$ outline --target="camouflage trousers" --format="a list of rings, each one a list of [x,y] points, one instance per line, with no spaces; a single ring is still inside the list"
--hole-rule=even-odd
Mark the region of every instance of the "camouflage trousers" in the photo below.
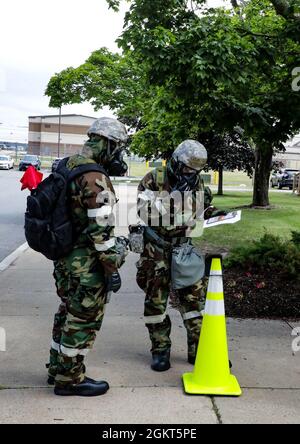
[[[171,332],[171,321],[167,311],[168,301],[171,289],[171,255],[157,246],[149,243],[145,245],[145,249],[137,265],[138,270],[137,275],[137,282],[139,286],[146,294],[144,310],[145,322],[148,329],[152,345],[151,353],[160,353],[170,350],[171,344],[170,334]],[[206,281],[201,281],[190,287],[176,291],[176,297],[179,303],[178,308],[181,314],[187,333],[188,355],[194,358],[196,354],[200,333],[202,317],[201,312],[204,308],[205,300]]]
[[[54,276],[58,295],[62,301],[58,311],[55,315],[52,336],[52,344],[50,352],[50,360],[48,371],[49,375],[55,377],[56,385],[64,386],[70,383],[77,384],[83,381],[85,374],[84,357],[93,346],[97,332],[101,327],[105,310],[106,296],[103,272],[96,254],[87,248],[75,249],[66,259],[55,262],[54,267]]]

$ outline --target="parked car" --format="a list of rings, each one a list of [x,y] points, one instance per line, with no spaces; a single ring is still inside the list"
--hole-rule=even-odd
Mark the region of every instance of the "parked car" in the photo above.
[[[53,174],[56,170],[59,163],[62,159],[63,158],[57,158],[53,161],[52,166],[52,172]]]
[[[37,155],[25,155],[21,160],[19,164],[19,171],[25,171],[29,166],[33,166],[38,170],[40,170],[41,166],[41,163]]]
[[[271,182],[271,187],[274,188],[277,186],[280,189],[286,187],[290,189],[294,188],[293,187],[293,183],[294,175],[300,171],[298,170],[285,168],[287,169],[281,169],[277,172],[272,173]]]
[[[10,156],[6,155],[0,155],[0,169],[6,169],[8,170],[13,168],[14,166],[14,161]]]

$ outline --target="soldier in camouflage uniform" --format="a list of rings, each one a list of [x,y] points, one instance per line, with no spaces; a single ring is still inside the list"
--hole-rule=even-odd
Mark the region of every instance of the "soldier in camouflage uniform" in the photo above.
[[[149,241],[145,235],[145,245],[144,250],[138,263],[137,282],[140,287],[146,294],[144,313],[146,326],[148,330],[152,344],[152,369],[156,371],[167,371],[170,367],[170,354],[171,342],[170,338],[171,326],[170,318],[167,313],[167,306],[171,283],[171,254],[172,246],[187,243],[186,232],[186,226],[158,226],[151,228],[166,244],[160,245],[154,241]],[[200,172],[207,163],[207,153],[204,147],[197,141],[187,140],[177,148],[164,170],[155,170],[147,174],[140,183],[138,189],[138,205],[139,215],[142,208],[150,205],[152,209],[157,205],[154,193],[165,191],[169,193],[176,191],[181,193],[189,191],[202,191],[204,195],[204,208],[209,210],[212,199],[212,194],[209,188],[205,187],[203,181],[200,177]],[[187,332],[188,354],[188,361],[194,364],[201,325],[201,313],[203,302],[205,298],[205,284],[203,279],[194,285],[176,291],[176,295],[179,302],[179,309]],[[159,178],[163,171],[163,179]],[[164,245],[170,245],[169,249]]]
[[[93,346],[97,332],[101,327],[109,291],[118,291],[121,285],[118,269],[122,264],[126,255],[125,250],[120,249],[113,230],[113,207],[116,202],[114,188],[107,174],[99,172],[87,172],[71,182],[69,191],[72,221],[74,230],[78,236],[72,251],[67,257],[55,262],[54,276],[58,295],[61,299],[59,310],[55,316],[49,368],[49,383],[55,383],[55,394],[65,396],[75,395],[88,396],[97,396],[105,393],[109,387],[105,381],[95,381],[85,376],[84,357]],[[127,141],[126,127],[115,119],[101,118],[94,123],[88,132],[89,140],[85,144],[81,155],[75,155],[68,160],[67,167],[71,170],[81,165],[96,164],[101,165],[108,174],[119,175],[126,173],[126,165],[121,158],[120,144]]]

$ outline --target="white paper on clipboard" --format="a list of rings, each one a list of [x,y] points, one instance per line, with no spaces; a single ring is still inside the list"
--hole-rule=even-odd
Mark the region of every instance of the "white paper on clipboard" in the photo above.
[[[234,224],[240,221],[241,219],[241,213],[243,213],[239,210],[240,211],[236,211],[226,214],[228,215],[215,217],[204,221],[204,229],[209,228],[220,225],[227,224]]]

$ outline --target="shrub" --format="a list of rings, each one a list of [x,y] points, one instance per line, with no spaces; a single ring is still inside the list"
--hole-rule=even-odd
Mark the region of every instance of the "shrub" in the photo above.
[[[300,280],[300,232],[293,232],[291,240],[287,241],[277,236],[267,233],[260,239],[240,247],[232,250],[230,255],[225,261],[225,267],[228,268],[241,267],[250,270],[256,269],[260,271],[265,271],[269,273],[273,273],[275,272],[285,277]]]
[[[292,242],[299,247],[300,247],[300,232],[292,231]]]

